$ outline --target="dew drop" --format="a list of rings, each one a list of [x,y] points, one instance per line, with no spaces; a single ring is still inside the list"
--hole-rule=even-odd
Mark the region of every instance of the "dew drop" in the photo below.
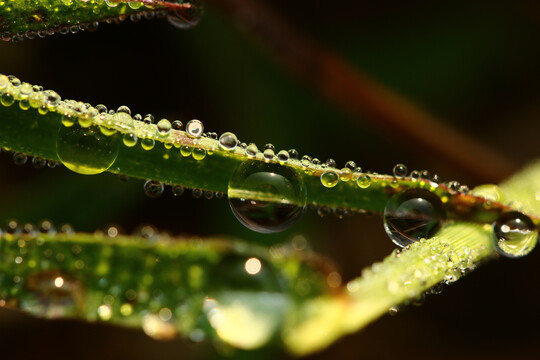
[[[277,155],[279,161],[282,162],[287,162],[289,159],[289,153],[287,151],[283,150],[281,150]]]
[[[338,183],[339,179],[339,175],[334,171],[327,171],[322,174],[320,178],[322,185],[326,187],[327,188],[331,188],[335,187]]]
[[[165,119],[161,119],[157,124],[157,127],[158,135],[163,136],[167,136],[169,133],[172,127],[172,126],[169,120]]]
[[[259,151],[256,145],[252,143],[248,145],[246,149],[246,154],[250,157],[255,157]]]
[[[186,129],[187,135],[193,138],[199,138],[202,134],[204,130],[204,127],[201,121],[196,119],[194,119],[189,121],[186,125]]]
[[[362,174],[358,177],[357,181],[357,185],[361,188],[364,189],[368,188],[371,184],[371,177],[367,174]]]
[[[162,195],[164,191],[164,185],[160,181],[152,180],[147,180],[144,184],[144,189],[145,193],[148,197],[155,198],[156,198]]]
[[[184,187],[180,185],[175,185],[173,186],[172,187],[172,192],[174,196],[178,197],[183,195],[184,191]]]
[[[221,135],[219,139],[219,144],[222,149],[229,151],[233,151],[236,149],[238,142],[236,135],[230,132],[226,132]]]
[[[194,149],[189,146],[185,145],[180,148],[180,152],[183,157],[188,157],[192,154],[193,150]]]
[[[177,120],[173,121],[171,125],[173,129],[177,130],[181,130],[181,129],[183,125],[181,121],[180,120]]]
[[[531,219],[527,216],[519,212],[513,211],[501,215],[493,224],[493,231],[495,243],[495,248],[500,255],[510,258],[517,258],[522,257],[530,253],[536,245],[538,240],[538,233]]]
[[[404,178],[407,174],[407,168],[405,165],[401,164],[398,164],[394,166],[393,171],[394,176],[399,179]]]
[[[341,169],[340,178],[343,182],[347,182],[351,180],[352,178],[352,171],[350,168],[346,167]]]
[[[103,135],[100,131],[96,131],[91,128],[82,128],[77,124],[70,127],[61,127],[59,131],[56,143],[56,148],[57,154],[62,163],[69,169],[80,174],[89,175],[98,174],[104,172],[113,164],[117,157],[118,153],[119,143],[117,135],[109,136]]]
[[[446,216],[441,200],[434,194],[427,190],[412,188],[396,194],[389,200],[384,210],[384,227],[387,234],[396,245],[404,247],[423,238],[431,238],[440,228]]]
[[[23,153],[14,153],[12,158],[15,165],[21,166],[25,164],[27,164],[26,163],[28,159],[27,155]]]
[[[292,225],[302,215],[307,199],[306,188],[302,179],[295,170],[289,167],[273,163],[265,163],[253,160],[247,160],[238,167],[229,180],[228,193],[230,206],[234,214],[240,222],[250,229],[262,233],[272,233],[282,231]]]
[[[299,154],[297,150],[295,149],[290,149],[288,152],[290,159],[296,160],[298,158]]]
[[[73,126],[76,120],[76,119],[74,116],[70,115],[63,115],[61,121],[64,127],[69,127]]]
[[[15,100],[12,94],[7,92],[4,92],[4,93],[0,95],[0,104],[2,104],[4,106],[9,107],[13,104]]]
[[[199,23],[203,13],[203,7],[199,0],[191,0],[182,3],[191,6],[167,12],[167,20],[175,27],[182,29],[188,29],[195,26]]]
[[[134,147],[137,143],[138,139],[136,135],[135,134],[130,132],[123,135],[123,142],[125,146],[130,147]]]
[[[204,159],[205,158],[207,154],[205,149],[201,148],[194,148],[192,152],[192,156],[195,160],[199,161]]]
[[[155,140],[151,138],[143,138],[141,142],[141,146],[143,149],[148,151],[153,149],[155,145]]]
[[[79,315],[83,307],[83,286],[79,281],[71,277],[56,271],[48,271],[33,274],[26,279],[25,286],[28,290],[28,295],[21,298],[20,305],[21,309],[29,312],[36,316],[50,318],[56,318],[73,317]]]

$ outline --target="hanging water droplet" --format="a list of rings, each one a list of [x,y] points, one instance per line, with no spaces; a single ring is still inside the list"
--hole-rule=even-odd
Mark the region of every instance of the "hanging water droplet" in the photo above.
[[[73,126],[76,120],[76,119],[74,116],[70,115],[63,115],[61,121],[64,127],[69,127]]]
[[[59,131],[56,143],[56,148],[57,154],[62,163],[69,169],[80,174],[90,175],[102,173],[108,169],[114,162],[118,154],[119,144],[118,135],[108,136],[103,135],[102,133],[91,128],[83,128],[76,124],[71,127],[61,127]]]
[[[191,0],[182,3],[187,7],[167,12],[167,20],[174,26],[181,29],[187,29],[192,27],[198,24],[202,16],[203,12],[203,7],[199,0]]]
[[[194,148],[192,152],[192,156],[195,160],[199,161],[204,159],[205,158],[207,154],[205,149],[201,148]]]
[[[83,287],[81,283],[75,279],[62,273],[55,271],[48,271],[33,274],[26,279],[25,286],[29,292],[28,296],[25,296],[20,299],[20,308],[36,316],[50,318],[57,318],[74,317],[80,314],[83,308]]]
[[[225,132],[220,136],[219,140],[219,144],[222,149],[229,151],[233,151],[236,149],[238,142],[236,135],[230,132]]]
[[[183,195],[184,191],[184,187],[180,185],[175,185],[173,186],[172,187],[172,191],[173,195],[177,197]]]
[[[135,134],[130,132],[123,135],[123,142],[125,146],[130,147],[134,147],[137,143],[138,139],[136,135]]]
[[[198,138],[203,134],[204,128],[204,127],[201,121],[196,119],[194,119],[189,121],[186,125],[186,131],[187,135],[193,138]]]
[[[252,230],[263,233],[270,233],[283,231],[295,222],[303,212],[307,200],[306,188],[302,179],[295,170],[289,167],[273,163],[265,163],[253,160],[247,160],[238,167],[229,180],[228,195],[231,209],[240,222]]]
[[[367,174],[362,174],[358,177],[357,181],[357,185],[361,188],[364,189],[369,187],[371,184],[371,177]]]
[[[155,140],[151,138],[143,138],[141,142],[141,147],[145,150],[151,150],[154,148],[155,144]]]
[[[493,231],[495,242],[495,248],[499,254],[509,258],[518,258],[527,255],[533,250],[537,243],[538,239],[538,233],[534,224],[529,217],[519,212],[513,211],[501,215],[493,224]]]
[[[148,197],[155,198],[156,198],[162,195],[164,191],[164,185],[160,181],[152,180],[147,180],[144,184],[144,189],[145,193]]]
[[[407,176],[407,167],[404,165],[402,164],[398,164],[394,166],[393,171],[394,176],[399,179],[403,178]]]
[[[440,228],[446,216],[441,200],[434,194],[427,190],[413,188],[398,193],[389,200],[384,211],[384,227],[387,234],[396,245],[404,247],[423,238],[431,238]]]
[[[5,92],[0,95],[0,104],[4,106],[9,107],[13,104],[15,100],[12,94],[8,92]]]
[[[180,152],[183,157],[188,157],[192,154],[193,150],[193,148],[187,145],[182,145],[180,149]]]
[[[331,188],[335,187],[338,183],[339,179],[339,175],[334,171],[327,171],[322,174],[320,178],[322,185],[326,187],[327,188]]]

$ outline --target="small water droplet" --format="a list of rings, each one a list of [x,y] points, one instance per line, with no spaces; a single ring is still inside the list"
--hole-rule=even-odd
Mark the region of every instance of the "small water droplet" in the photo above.
[[[162,182],[155,180],[147,180],[144,184],[144,189],[145,193],[148,197],[155,198],[156,198],[162,195],[164,191],[164,186]]]
[[[328,159],[329,160],[326,160],[325,164],[328,168],[329,167],[335,168],[336,166],[336,161],[333,159]]]
[[[186,125],[186,131],[187,135],[193,138],[199,138],[203,134],[204,128],[204,127],[201,121],[196,119],[194,119],[189,121]]]
[[[290,159],[296,160],[298,158],[299,154],[297,150],[295,149],[291,149],[288,151]]]
[[[307,197],[306,188],[302,179],[295,170],[289,167],[273,163],[265,163],[253,160],[247,160],[238,167],[229,180],[228,195],[231,209],[240,222],[252,230],[263,233],[270,233],[282,231],[292,225],[301,215],[304,209]]]
[[[327,171],[322,174],[320,178],[322,185],[326,187],[327,188],[331,188],[335,187],[338,183],[339,179],[339,175],[334,171]]]
[[[114,162],[118,154],[119,143],[117,135],[107,136],[91,128],[83,128],[76,124],[71,127],[61,127],[59,131],[56,143],[56,148],[57,154],[62,163],[69,169],[80,174],[89,175],[98,174],[107,170]]]
[[[289,152],[285,151],[286,150],[282,150],[278,152],[277,156],[279,161],[283,163],[288,161],[289,159]]]
[[[221,135],[219,139],[219,143],[220,147],[227,151],[233,151],[236,149],[238,142],[236,135],[230,132],[226,132]]]
[[[26,163],[28,159],[27,155],[22,153],[14,153],[12,158],[15,165],[21,166],[25,164],[27,164]]]
[[[340,180],[344,182],[347,182],[351,180],[352,178],[352,174],[353,174],[351,169],[347,167],[343,168],[342,167],[340,174]]]
[[[538,233],[531,219],[527,216],[519,212],[513,211],[501,215],[493,224],[493,231],[495,242],[495,248],[499,254],[509,258],[518,258],[527,255],[533,250],[537,243],[538,239]]]
[[[181,121],[180,120],[176,120],[174,121],[173,121],[171,125],[174,130],[181,130],[181,129],[183,125]]]
[[[173,195],[177,197],[183,195],[184,191],[184,187],[180,185],[175,185],[173,186],[172,187],[172,191]]]
[[[201,148],[194,148],[192,152],[192,156],[195,160],[199,161],[204,159],[206,157],[207,153],[205,149]]]
[[[423,189],[412,188],[398,193],[389,200],[384,211],[384,227],[387,234],[396,245],[404,247],[423,238],[431,238],[440,228],[446,216],[441,200],[435,194]]]
[[[275,155],[274,150],[271,148],[266,148],[263,153],[264,158],[268,161],[273,159]]]
[[[357,185],[361,188],[364,189],[368,188],[371,184],[371,177],[367,174],[362,174],[358,177],[357,181]]]
[[[399,179],[403,178],[407,176],[407,167],[404,165],[402,164],[398,164],[394,166],[393,171],[394,176]]]
[[[256,145],[252,143],[248,145],[246,149],[246,154],[250,157],[255,157],[259,151]]]

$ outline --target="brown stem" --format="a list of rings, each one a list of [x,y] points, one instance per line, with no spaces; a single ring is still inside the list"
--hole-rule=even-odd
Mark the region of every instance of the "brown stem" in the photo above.
[[[259,38],[288,70],[302,81],[315,88],[326,99],[358,121],[365,121],[375,128],[393,137],[408,147],[414,147],[420,151],[447,163],[458,170],[484,182],[498,182],[516,171],[516,166],[505,158],[482,145],[476,140],[451,128],[435,117],[355,68],[338,54],[320,45],[289,23],[269,7],[255,0],[208,0],[231,17],[244,28]]]

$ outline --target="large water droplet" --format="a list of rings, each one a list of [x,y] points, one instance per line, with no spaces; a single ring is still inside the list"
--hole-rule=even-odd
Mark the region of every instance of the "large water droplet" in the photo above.
[[[50,318],[71,317],[77,316],[81,312],[83,305],[83,288],[80,282],[66,275],[56,271],[48,271],[34,274],[29,276],[25,282],[25,286],[29,293],[20,299],[20,308],[37,316]]]
[[[331,188],[335,187],[338,183],[339,179],[339,176],[337,172],[333,171],[327,171],[322,174],[320,178],[322,185],[326,187],[327,188]]]
[[[302,179],[294,169],[274,163],[266,163],[254,160],[247,160],[238,167],[229,180],[228,193],[230,207],[239,221],[250,229],[262,233],[272,233],[282,231],[292,225],[301,215],[305,206],[307,197],[305,184]]]
[[[108,169],[114,162],[118,154],[119,142],[118,135],[106,136],[96,129],[90,128],[82,128],[77,123],[70,127],[61,127],[58,134],[56,145],[57,154],[62,163],[69,169],[80,174],[90,175],[102,173]]]
[[[229,151],[233,151],[236,149],[238,142],[236,135],[230,132],[226,132],[221,135],[219,139],[219,145],[225,150]]]
[[[388,202],[384,211],[384,227],[387,234],[396,245],[404,247],[423,238],[431,238],[440,228],[442,223],[446,217],[442,202],[436,195],[424,189],[408,189],[393,196]]]
[[[534,224],[529,217],[519,212],[513,211],[501,215],[493,225],[493,231],[495,242],[495,248],[499,254],[509,258],[516,258],[524,256],[530,253],[536,245],[538,240],[538,233]]]
[[[190,6],[182,9],[178,9],[173,11],[169,11],[167,16],[167,20],[174,26],[181,29],[187,29],[192,27],[198,24],[202,16],[203,12],[203,7],[199,0],[191,0],[182,3]]]

